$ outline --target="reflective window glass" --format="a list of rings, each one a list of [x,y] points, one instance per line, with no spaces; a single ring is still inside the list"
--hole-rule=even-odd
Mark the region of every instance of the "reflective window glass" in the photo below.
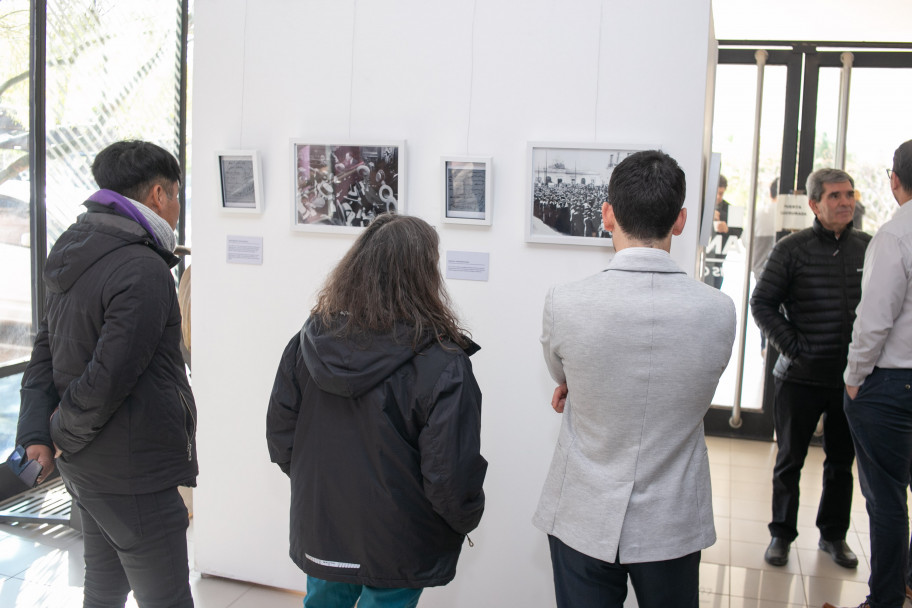
[[[0,365],[24,359],[29,355],[31,343],[31,272],[29,203],[30,195],[28,140],[29,134],[29,114],[30,2],[26,0],[4,0],[0,5]]]
[[[47,123],[47,217],[48,249],[81,212],[81,204],[97,188],[89,168],[96,153],[112,142],[125,139],[141,139],[156,143],[177,155],[179,146],[181,50],[181,3],[176,0],[161,0],[153,2],[82,0],[49,0],[47,6],[47,47],[48,65],[46,91]]]

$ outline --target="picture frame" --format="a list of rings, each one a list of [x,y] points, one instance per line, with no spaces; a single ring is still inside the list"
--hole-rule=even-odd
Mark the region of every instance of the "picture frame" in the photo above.
[[[216,152],[217,172],[219,179],[219,187],[221,207],[223,211],[234,213],[261,213],[263,207],[262,182],[261,177],[259,156],[257,150],[223,150]]]
[[[605,231],[601,214],[602,203],[607,200],[607,185],[613,168],[629,155],[642,150],[659,148],[654,145],[633,144],[528,142],[525,242],[608,247],[614,246],[610,232]]]
[[[405,213],[406,156],[405,141],[359,142],[340,141],[328,143],[305,140],[292,140],[293,180],[292,229],[299,231],[338,233],[357,233],[377,215],[387,212]]]
[[[445,223],[460,224],[469,224],[489,226],[492,224],[493,183],[492,176],[492,158],[476,156],[441,156],[443,205],[441,221]]]

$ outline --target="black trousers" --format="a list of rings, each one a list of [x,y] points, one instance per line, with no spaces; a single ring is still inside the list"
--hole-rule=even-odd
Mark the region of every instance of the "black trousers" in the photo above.
[[[907,541],[910,537],[907,491],[912,481],[912,369],[881,369],[876,367],[861,386],[854,402],[845,395],[845,408],[857,449],[859,478],[870,522],[871,570],[868,599],[872,608],[902,606],[909,558]]]
[[[790,542],[798,536],[797,519],[799,503],[799,480],[811,439],[820,416],[824,415],[824,429],[823,444],[825,455],[822,492],[816,520],[822,538],[826,540],[840,540],[845,538],[849,526],[853,489],[852,466],[855,454],[852,438],[843,409],[844,389],[827,388],[800,384],[776,379],[774,418],[778,451],[773,477],[772,520],[769,526],[771,536],[782,538]]]
[[[555,537],[549,535],[557,608],[622,608],[627,595],[627,581],[630,577],[640,608],[699,608],[699,568],[701,553],[697,552],[672,560],[653,562],[622,564],[617,560],[613,563],[600,560],[574,550]]]
[[[189,521],[187,510],[176,487],[152,494],[128,495],[105,494],[86,490],[67,483],[67,487],[80,511],[83,527],[85,570],[84,608],[123,608],[131,588],[139,608],[192,608],[193,604],[190,588],[186,533]]]

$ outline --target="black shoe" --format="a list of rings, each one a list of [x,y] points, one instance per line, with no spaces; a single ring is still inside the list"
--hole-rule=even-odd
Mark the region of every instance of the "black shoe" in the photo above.
[[[858,564],[858,558],[852,551],[844,540],[828,541],[820,538],[818,548],[829,553],[835,562],[842,567],[852,569],[856,568]]]
[[[765,553],[764,557],[765,561],[771,565],[778,566],[782,566],[787,565],[790,548],[790,542],[781,537],[773,537]]]

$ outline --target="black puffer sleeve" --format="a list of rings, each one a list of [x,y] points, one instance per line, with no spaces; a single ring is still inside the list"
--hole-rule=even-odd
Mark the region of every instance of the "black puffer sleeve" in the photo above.
[[[776,349],[794,361],[807,347],[806,339],[786,317],[780,308],[782,304],[787,302],[790,296],[790,288],[793,278],[794,265],[793,252],[793,236],[779,242],[771,251],[767,262],[750,299],[751,311],[756,323]]]
[[[430,410],[427,421],[419,435],[420,460],[425,494],[438,514],[457,532],[465,534],[477,527],[484,509],[485,497],[482,489],[488,462],[480,455],[481,392],[474,377],[468,356],[460,354],[442,371],[431,394]]]

